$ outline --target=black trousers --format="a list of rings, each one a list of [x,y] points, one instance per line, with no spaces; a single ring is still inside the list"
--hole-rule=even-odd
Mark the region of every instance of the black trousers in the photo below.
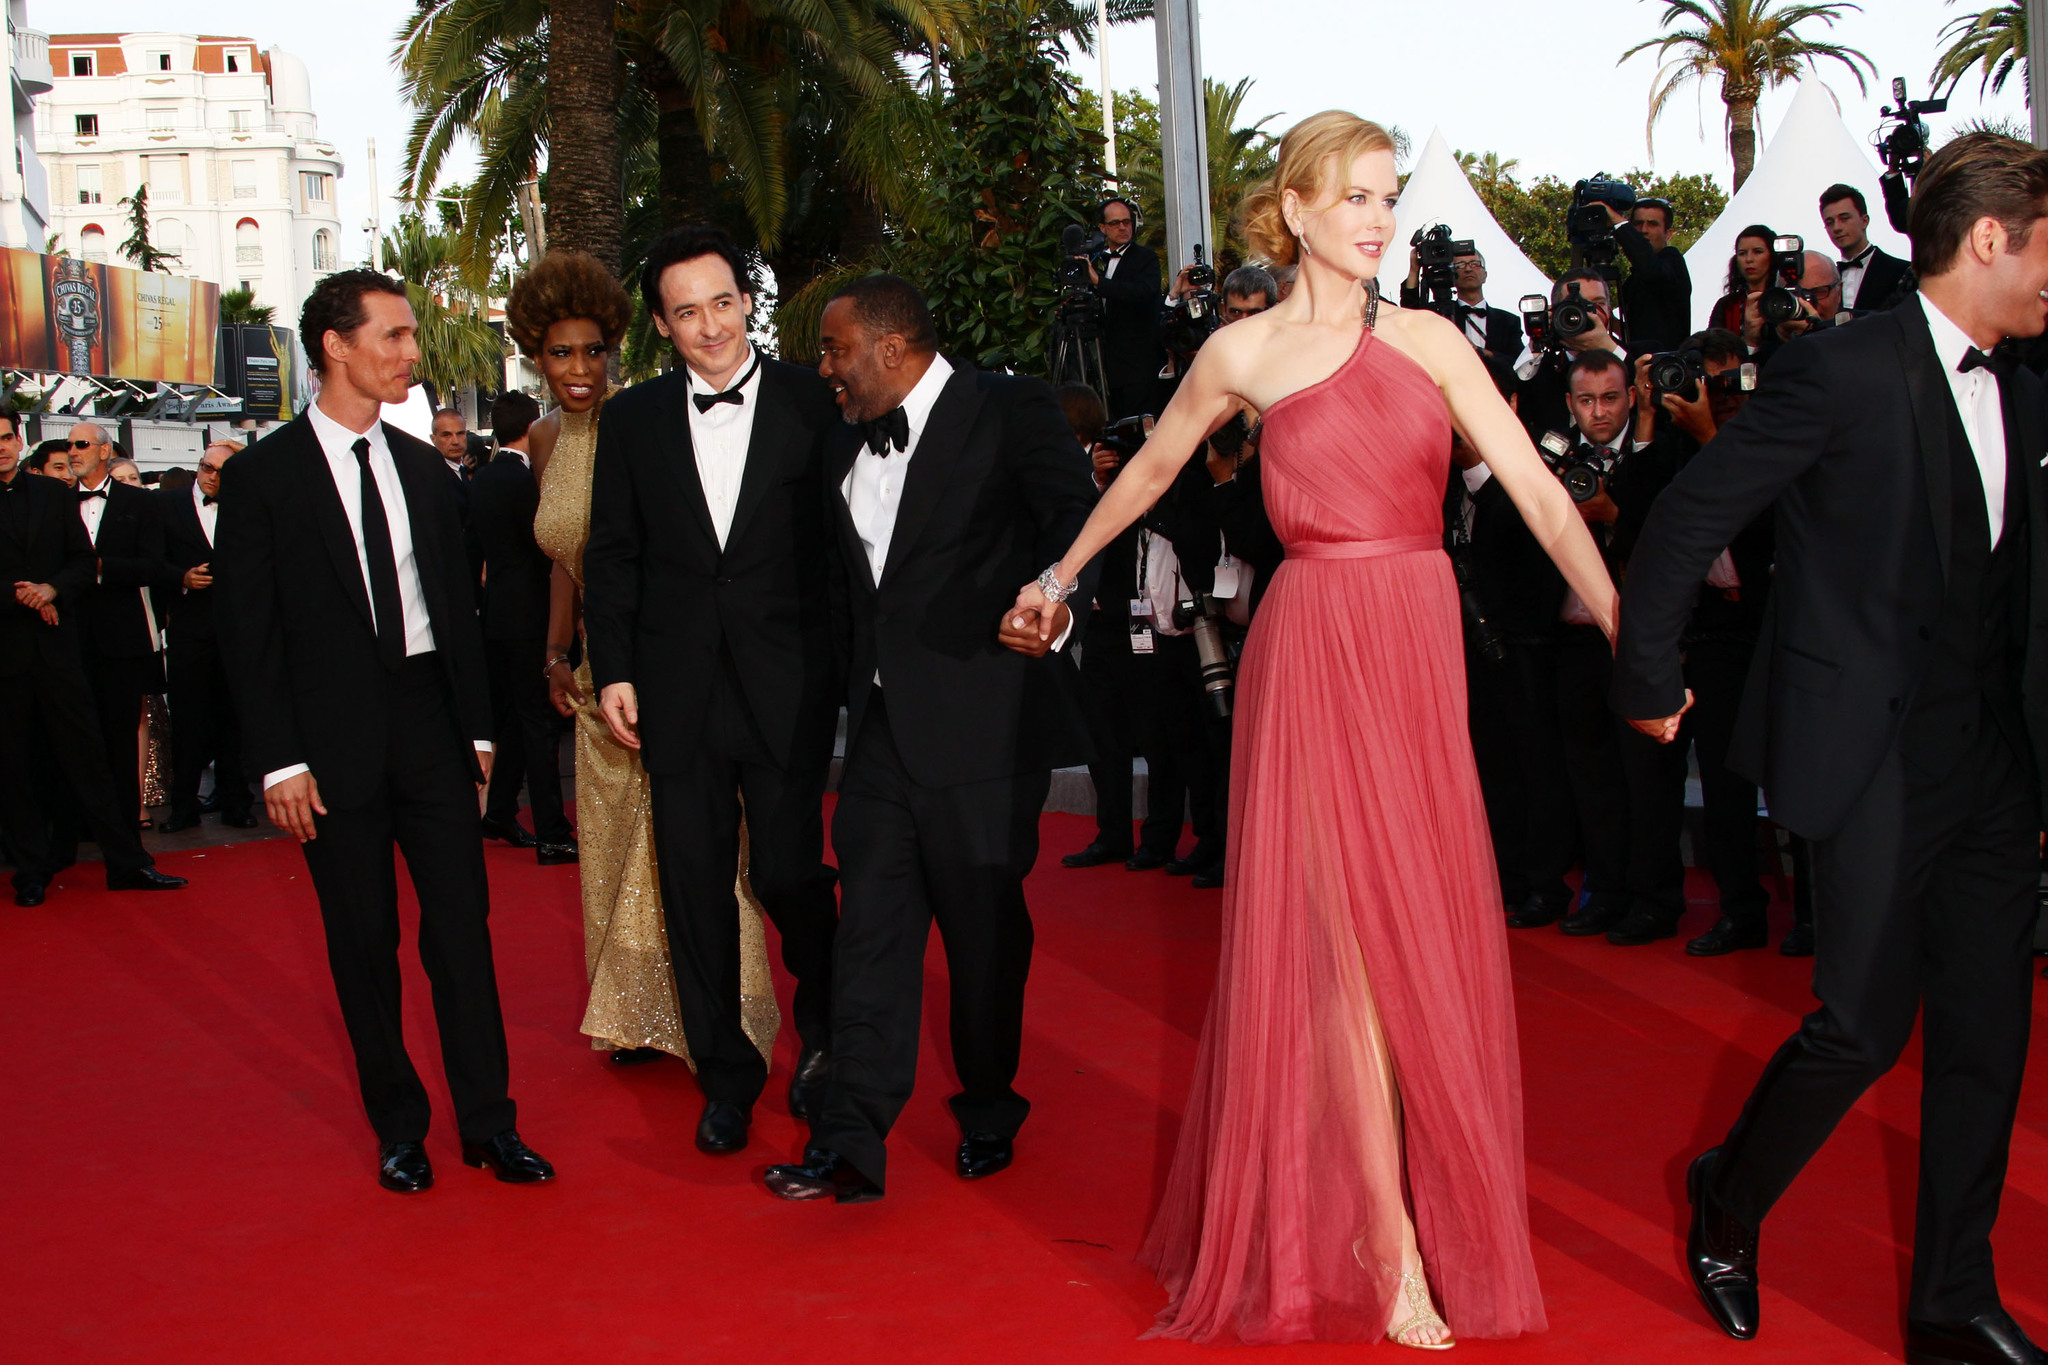
[[[1082,648],[1080,670],[1083,710],[1090,734],[1092,755],[1088,768],[1096,799],[1097,840],[1114,850],[1129,850],[1132,845],[1132,791],[1135,718],[1130,714],[1128,677],[1132,664],[1125,628],[1115,621],[1106,621],[1100,612],[1091,612]]]
[[[1481,787],[1504,903],[1517,906],[1528,894],[1527,849],[1528,804],[1515,739],[1515,685],[1505,663],[1491,663],[1467,642],[1465,653],[1468,706],[1468,730]]]
[[[99,847],[109,873],[129,872],[153,865],[137,834],[134,804],[123,805],[110,775],[93,694],[75,652],[49,649],[28,670],[5,679],[6,704],[0,707],[0,817],[16,859],[15,886],[44,882],[75,855],[76,832],[68,835],[69,849],[53,847],[53,826],[60,801],[66,823],[80,820]],[[139,714],[129,718],[128,735],[132,754]],[[135,779],[132,757],[127,774]]]
[[[87,646],[83,658],[110,777],[118,807],[132,824],[142,814],[139,733],[144,697],[164,690],[164,675],[158,654],[111,658],[97,654]]]
[[[1812,987],[1820,1005],[1771,1059],[1724,1145],[1715,1191],[1733,1215],[1756,1226],[1862,1093],[1894,1065],[1924,1007],[1919,1190],[1908,1317],[1957,1322],[1999,1305],[1989,1236],[1997,1216],[2028,1043],[2033,987],[2031,939],[2037,914],[2039,816],[2034,779],[1995,726],[1984,724],[1967,758],[1942,778],[1918,775],[1894,750],[1836,835],[1812,842],[1816,947]]]
[[[533,833],[544,844],[564,844],[574,834],[564,810],[560,772],[560,717],[548,700],[547,684],[539,666],[547,650],[543,634],[528,640],[486,640],[486,658],[495,722],[495,756],[485,804],[485,817],[507,824],[516,823],[519,791],[523,780],[533,812]]]
[[[482,1142],[515,1124],[515,1105],[509,1097],[507,1049],[488,927],[489,894],[482,848],[476,833],[476,796],[467,755],[472,742],[461,735],[444,670],[436,654],[411,656],[389,679],[386,696],[365,703],[385,705],[389,717],[381,783],[367,802],[315,817],[316,837],[302,847],[319,902],[331,970],[369,1121],[381,1143],[424,1140],[430,1123],[429,1097],[406,1051],[402,1027],[396,852],[403,852],[420,907],[418,951],[430,983],[442,1056],[461,1137]]]
[[[781,936],[783,963],[796,981],[791,1015],[804,1050],[833,1049],[833,942],[839,916],[833,893],[835,874],[823,861],[823,797],[830,752],[822,751],[800,771],[786,770],[772,757],[747,708],[741,684],[727,655],[707,705],[703,737],[686,768],[651,773],[654,833],[665,922],[676,980],[680,1018],[705,1096],[750,1109],[766,1084],[767,1066],[742,1029],[738,905],[734,889],[742,805],[750,838],[750,885]]]
[[[1685,652],[1684,678],[1695,699],[1674,742],[1663,745],[1620,722],[1618,731],[1629,796],[1630,849],[1628,887],[1633,911],[1648,911],[1674,922],[1685,912],[1684,869],[1680,846],[1689,748],[1696,752],[1701,779],[1704,814],[1704,860],[1716,879],[1723,914],[1745,925],[1763,923],[1769,899],[1758,877],[1756,785],[1728,769],[1727,758],[1754,644],[1736,641],[1711,641],[1692,644]]]
[[[878,1185],[886,1179],[885,1139],[912,1092],[915,1079],[926,941],[935,921],[945,947],[950,981],[950,1044],[962,1090],[948,1101],[962,1132],[1015,1136],[1031,1107],[1013,1088],[1020,1055],[1024,993],[1035,936],[1021,885],[1037,856],[1039,819],[1051,781],[1047,771],[943,788],[924,787],[907,774],[898,752],[882,690],[876,688],[849,749],[832,829],[842,875],[842,920],[835,950],[834,1053],[831,1075],[811,1144],[837,1153]]]
[[[1132,656],[1128,707],[1137,722],[1138,747],[1147,764],[1148,813],[1140,829],[1141,846],[1171,858],[1177,855],[1185,810],[1202,854],[1223,858],[1228,784],[1229,726],[1212,714],[1201,686],[1199,655],[1192,635],[1155,635],[1155,654]]]
[[[1507,659],[1515,697],[1513,728],[1525,800],[1524,871],[1528,892],[1563,901],[1570,893],[1564,878],[1578,856],[1583,858],[1585,890],[1602,895],[1623,895],[1627,880],[1628,842],[1627,788],[1621,764],[1619,736],[1607,696],[1612,653],[1596,627],[1559,626],[1548,640],[1510,642]]]
[[[210,637],[185,638],[174,633],[166,657],[173,768],[171,803],[173,817],[196,817],[200,804],[198,789],[203,771],[210,762],[214,769],[214,793],[223,812],[230,815],[248,814],[253,804],[251,782],[241,763],[239,724],[216,640]]]

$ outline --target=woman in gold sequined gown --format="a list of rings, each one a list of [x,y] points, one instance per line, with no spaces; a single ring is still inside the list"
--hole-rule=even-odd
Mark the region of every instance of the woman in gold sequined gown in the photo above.
[[[551,701],[575,722],[575,773],[586,965],[591,991],[581,1030],[619,1063],[646,1061],[667,1053],[691,1061],[681,1024],[654,860],[649,779],[637,754],[614,741],[597,710],[587,662],[570,673],[569,643],[577,633],[599,411],[606,396],[606,358],[620,341],[631,315],[631,300],[599,262],[582,253],[550,253],[516,285],[508,302],[508,326],[522,350],[540,366],[558,407],[531,428],[529,448],[540,490],[535,539],[555,563],[546,669]],[[746,1034],[767,1060],[781,1022],[768,966],[762,910],[747,881],[747,840],[743,825],[736,885],[741,923],[742,1019]]]

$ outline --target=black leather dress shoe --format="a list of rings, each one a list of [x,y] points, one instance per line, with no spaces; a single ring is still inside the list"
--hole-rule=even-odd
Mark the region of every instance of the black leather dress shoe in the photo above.
[[[573,838],[563,843],[539,842],[536,846],[536,861],[539,866],[552,866],[578,863],[580,859],[580,846]]]
[[[241,829],[253,829],[258,827],[259,821],[250,809],[240,809],[223,813],[220,818],[220,823],[226,827]]]
[[[14,902],[18,907],[31,908],[43,905],[46,897],[47,881],[24,878],[17,883],[14,896]]]
[[[1625,917],[1628,903],[1622,898],[1594,895],[1588,897],[1581,906],[1563,917],[1558,923],[1559,931],[1568,936],[1585,937],[1606,933]]]
[[[431,1187],[434,1182],[433,1172],[424,1147],[420,1142],[403,1141],[381,1145],[378,1181],[386,1189],[402,1193],[420,1192]]]
[[[769,1190],[780,1198],[795,1201],[819,1200],[829,1197],[840,1203],[862,1203],[882,1199],[884,1191],[834,1152],[816,1147],[807,1147],[802,1163],[771,1165],[764,1174],[764,1182]]]
[[[1128,871],[1148,871],[1165,867],[1171,859],[1168,854],[1141,847],[1126,860],[1124,866]]]
[[[733,1102],[713,1099],[707,1101],[696,1132],[695,1144],[699,1150],[711,1154],[727,1154],[740,1151],[747,1145],[750,1115]]]
[[[480,836],[485,839],[496,839],[519,849],[535,848],[539,841],[515,821],[505,822],[483,817],[480,821]]]
[[[1639,909],[1630,913],[1606,933],[1606,940],[1614,946],[1643,946],[1664,939],[1677,937],[1677,918],[1653,910]]]
[[[1782,956],[1791,957],[1810,957],[1814,955],[1814,936],[1811,924],[1795,923],[1780,945],[1779,951]]]
[[[144,867],[127,872],[108,872],[106,880],[107,889],[111,891],[139,890],[144,891],[166,891],[184,888],[188,885],[187,879],[163,873],[153,867]]]
[[[202,815],[211,814],[217,814],[222,808],[220,793],[216,792],[203,799],[198,808]]]
[[[1088,868],[1126,860],[1133,852],[1128,846],[1118,849],[1098,839],[1092,842],[1084,849],[1061,858],[1062,866],[1072,868]]]
[[[1173,859],[1166,864],[1164,870],[1171,876],[1196,875],[1213,865],[1219,865],[1222,860],[1221,852],[1212,841],[1199,840],[1186,858]]]
[[[1696,957],[1712,957],[1724,955],[1739,950],[1763,948],[1767,944],[1768,926],[1760,921],[1746,924],[1724,915],[1706,932],[1688,941],[1685,947],[1686,955]]]
[[[1195,889],[1221,889],[1225,881],[1224,865],[1219,861],[1195,872],[1191,879],[1190,885]]]
[[[809,1049],[802,1052],[787,1092],[788,1105],[791,1115],[800,1120],[809,1121],[816,1115],[821,1104],[830,1069],[830,1053],[823,1049]]]
[[[1012,1138],[986,1132],[972,1132],[964,1135],[956,1154],[956,1173],[963,1179],[980,1179],[1000,1172],[1011,1166],[1014,1156],[1014,1147]]]
[[[195,810],[188,812],[175,812],[158,825],[158,831],[165,833],[176,833],[198,827],[201,822],[201,814]]]
[[[2048,1354],[2036,1346],[2003,1308],[1975,1316],[1963,1323],[1934,1323],[1907,1318],[1905,1358],[1909,1365],[2048,1365]]]
[[[653,1047],[637,1047],[613,1050],[608,1059],[612,1064],[622,1066],[636,1066],[655,1062],[667,1055],[663,1050]]]
[[[1519,929],[1544,927],[1557,922],[1564,917],[1569,903],[1533,892],[1514,910],[1508,913],[1505,921],[1509,927]]]
[[[1757,1232],[1725,1212],[1711,1194],[1710,1182],[1721,1148],[1715,1147],[1697,1157],[1687,1170],[1687,1189],[1691,1212],[1687,1244],[1687,1267],[1699,1295],[1711,1318],[1729,1335],[1742,1341],[1754,1338],[1758,1328]]]
[[[507,1128],[482,1144],[465,1140],[462,1144],[462,1159],[465,1165],[475,1168],[490,1167],[498,1180],[507,1183],[538,1183],[554,1179],[556,1173],[552,1165],[526,1145],[515,1130]]]

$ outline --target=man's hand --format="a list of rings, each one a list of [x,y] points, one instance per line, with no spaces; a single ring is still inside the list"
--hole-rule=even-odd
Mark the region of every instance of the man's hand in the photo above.
[[[1168,302],[1177,301],[1189,292],[1189,275],[1194,266],[1188,265],[1182,267],[1176,276],[1174,284],[1168,296]]]
[[[1595,349],[1618,351],[1618,344],[1609,331],[1605,318],[1595,312],[1593,326],[1586,331],[1574,336],[1562,338],[1563,347],[1574,355]]]
[[[573,717],[586,700],[575,680],[573,671],[566,659],[558,659],[547,669],[546,678],[551,705],[564,717]]]
[[[38,611],[40,617],[45,624],[52,627],[58,626],[60,620],[58,608],[52,603],[43,605]]]
[[[1664,718],[1644,720],[1630,719],[1628,723],[1638,731],[1662,743],[1668,744],[1674,741],[1679,732],[1682,716],[1692,708],[1695,699],[1691,689],[1686,689],[1684,704],[1677,713]]]
[[[1618,227],[1628,221],[1627,217],[1613,206],[1603,201],[1598,201],[1599,207],[1604,210],[1609,219],[1611,226]]]
[[[32,609],[38,610],[52,603],[56,595],[54,587],[49,584],[24,581],[18,581],[14,584],[16,600],[22,605]]]
[[[205,589],[212,585],[213,577],[210,572],[210,564],[201,564],[186,570],[182,577],[183,586],[189,590]]]
[[[1637,416],[1655,416],[1655,394],[1648,373],[1652,358],[1650,353],[1646,352],[1635,357],[1633,369],[1634,373],[1634,391]]]
[[[480,791],[488,784],[492,770],[495,755],[493,751],[477,749],[475,755],[481,774],[481,778],[476,784]]]
[[[999,642],[1005,647],[1029,657],[1042,657],[1050,651],[1052,642],[1066,630],[1071,617],[1070,609],[1064,604],[1059,604],[1048,617],[1035,610],[1013,608],[1005,614],[999,626]]]
[[[1618,507],[1614,502],[1603,484],[1601,491],[1593,498],[1575,505],[1583,520],[1590,524],[1596,523],[1613,524],[1618,520]]]
[[[1121,453],[1114,447],[1106,443],[1097,443],[1091,450],[1091,462],[1094,479],[1099,489],[1106,489],[1113,480],[1121,462]]]
[[[328,813],[321,801],[316,782],[310,772],[301,772],[268,787],[264,793],[267,814],[272,823],[293,836],[302,844],[316,838],[314,816]]]
[[[600,712],[614,740],[622,746],[637,751],[642,746],[637,733],[638,716],[636,688],[630,683],[613,683],[604,687],[600,694]]]
[[[1688,401],[1678,393],[1665,394],[1662,399],[1663,406],[1676,425],[1703,446],[1714,438],[1718,430],[1704,385],[1695,383],[1696,397]]]

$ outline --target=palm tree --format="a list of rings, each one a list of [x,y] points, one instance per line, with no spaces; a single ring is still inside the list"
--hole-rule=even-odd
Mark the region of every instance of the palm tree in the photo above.
[[[503,384],[504,344],[483,315],[482,300],[463,284],[453,235],[432,231],[417,215],[407,215],[383,241],[383,255],[389,269],[403,279],[418,326],[418,344],[422,356],[416,373],[443,401],[456,390],[473,384],[495,388]]]
[[[1241,108],[1254,81],[1247,77],[1233,86],[1205,77],[1204,86],[1210,205],[1210,258],[1213,264],[1227,250],[1242,260],[1247,248],[1237,231],[1236,212],[1248,188],[1273,173],[1276,139],[1263,130],[1278,115],[1269,115],[1249,125],[1238,126]],[[1123,186],[1156,213],[1166,200],[1159,147],[1133,139],[1127,147],[1120,145],[1120,176]],[[1147,236],[1157,240],[1147,244],[1164,247],[1162,223],[1148,224]]]
[[[130,236],[122,242],[119,249],[138,269],[148,273],[157,273],[167,266],[180,264],[181,253],[157,248],[151,241],[148,202],[149,193],[147,183],[138,186],[133,195],[118,202],[130,210]]]
[[[254,304],[254,289],[244,287],[222,292],[219,297],[219,320],[222,325],[271,325],[275,315],[274,307]]]
[[[1867,91],[1863,68],[1876,75],[1875,63],[1858,49],[1809,40],[1796,31],[1814,20],[1831,27],[1848,11],[1861,11],[1854,3],[1794,3],[1790,0],[1653,0],[1665,7],[1660,26],[1667,29],[1686,21],[1694,23],[1628,48],[1617,64],[1654,47],[1661,63],[1650,96],[1646,136],[1653,154],[1653,129],[1671,97],[1683,87],[1718,73],[1727,114],[1728,139],[1734,168],[1733,185],[1738,191],[1753,169],[1756,152],[1755,108],[1764,90],[1797,76],[1803,69],[1816,71],[1821,58],[1841,62],[1856,78],[1860,91]]]
[[[616,24],[617,0],[549,0],[547,7],[546,92],[550,153],[546,197],[551,248],[586,251],[616,273],[621,265],[624,207],[616,117],[620,79]]]
[[[1520,163],[1518,158],[1502,159],[1497,153],[1489,151],[1482,155],[1469,152],[1456,152],[1455,159],[1477,188],[1492,188],[1511,178]]]
[[[1941,90],[1945,82],[1951,92],[1974,66],[1983,68],[1979,94],[2002,91],[2007,80],[2017,71],[2031,103],[2026,6],[2022,3],[2008,3],[1957,17],[1943,27],[1942,36],[1952,41],[1941,53],[1930,78],[1936,92]]]

